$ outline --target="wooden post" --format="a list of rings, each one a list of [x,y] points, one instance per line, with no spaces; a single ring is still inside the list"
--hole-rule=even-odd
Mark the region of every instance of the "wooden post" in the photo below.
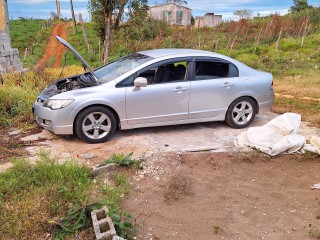
[[[303,47],[305,36],[307,35],[308,31],[308,18],[306,21],[305,27],[302,38],[301,43],[301,47]]]
[[[276,43],[276,50],[279,51],[280,42],[282,31],[282,29],[280,29],[280,31],[278,39]]]
[[[259,43],[260,39],[260,37],[263,29],[262,27],[258,35],[257,40],[255,43],[256,47],[255,45],[255,50],[254,50],[255,52]]]
[[[82,15],[83,14],[79,13],[79,21],[81,25],[84,39],[85,43],[85,45],[87,46],[87,50],[89,54],[90,52],[90,47],[87,37],[85,30],[84,24],[83,20]]]
[[[230,57],[231,52],[233,49],[234,44],[236,40],[238,37],[238,36],[237,34],[233,41],[229,51],[229,55]]]
[[[25,48],[24,59],[26,59],[28,52],[28,48]]]

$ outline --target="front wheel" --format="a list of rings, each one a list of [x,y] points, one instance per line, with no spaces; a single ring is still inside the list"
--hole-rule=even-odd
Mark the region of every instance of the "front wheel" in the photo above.
[[[257,108],[256,104],[251,98],[247,97],[241,97],[237,99],[229,106],[229,107],[227,112],[225,122],[230,126],[237,129],[242,128],[244,128],[251,124],[251,123],[254,119],[257,112]]]
[[[93,106],[95,107],[90,107],[82,111],[77,117],[75,123],[75,131],[79,138],[88,143],[101,143],[107,141],[114,133],[116,129],[116,120],[114,114],[108,109],[104,107],[100,106]]]

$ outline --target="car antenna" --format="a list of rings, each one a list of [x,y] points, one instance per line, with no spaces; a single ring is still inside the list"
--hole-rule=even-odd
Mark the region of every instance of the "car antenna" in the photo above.
[[[60,75],[58,79],[60,79],[62,75],[62,73],[66,65],[67,55],[67,53],[65,53],[64,56],[64,62]]]

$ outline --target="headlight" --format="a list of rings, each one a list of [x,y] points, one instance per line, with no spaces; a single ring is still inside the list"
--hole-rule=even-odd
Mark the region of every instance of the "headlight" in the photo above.
[[[75,100],[73,99],[68,99],[62,100],[54,99],[50,99],[48,100],[43,103],[43,107],[45,107],[49,108],[53,110],[57,110],[65,107],[72,103]]]

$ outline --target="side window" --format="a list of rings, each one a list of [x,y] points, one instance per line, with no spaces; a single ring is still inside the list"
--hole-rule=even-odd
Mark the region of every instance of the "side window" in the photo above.
[[[181,11],[177,11],[176,14],[176,18],[177,24],[182,24],[183,12]]]
[[[236,67],[233,64],[225,62],[215,61],[217,62],[211,61],[196,61],[195,78],[195,80],[202,80],[219,78],[238,77],[238,71]]]
[[[170,19],[171,15],[171,11],[164,10],[163,13],[163,20],[168,21]]]
[[[149,69],[139,74],[139,77],[143,77],[147,78],[148,82],[148,84],[157,84],[171,82],[181,81],[185,80],[187,71],[188,63],[189,62],[184,61],[182,62],[176,62],[164,64],[159,66],[152,69]]]

